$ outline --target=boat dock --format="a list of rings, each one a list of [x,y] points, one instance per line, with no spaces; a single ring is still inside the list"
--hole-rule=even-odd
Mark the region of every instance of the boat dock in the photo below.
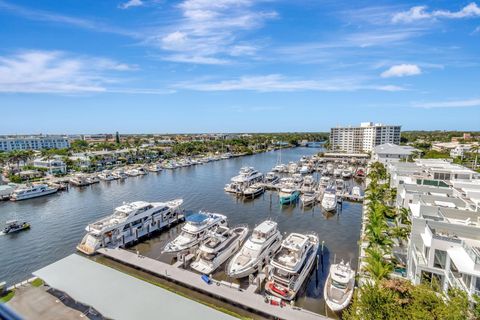
[[[282,307],[266,303],[265,297],[257,293],[258,286],[251,283],[247,289],[242,289],[237,286],[233,286],[229,283],[224,281],[220,282],[213,279],[210,284],[205,283],[199,274],[180,268],[181,264],[172,265],[134,253],[121,249],[112,249],[104,248],[97,251],[98,253],[117,261],[181,285],[218,299],[246,309],[265,317],[270,318],[289,320],[326,320],[330,318],[321,315],[298,307],[292,306],[288,304]]]

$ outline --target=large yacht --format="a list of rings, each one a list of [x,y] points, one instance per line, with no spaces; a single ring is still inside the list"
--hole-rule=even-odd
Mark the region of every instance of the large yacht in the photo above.
[[[86,186],[91,184],[89,180],[87,175],[79,173],[77,174],[76,174],[71,178],[69,180],[70,184],[71,184],[78,187]]]
[[[250,186],[243,190],[243,196],[246,198],[254,199],[256,197],[264,193],[265,189],[262,184],[257,183],[250,185]]]
[[[58,188],[51,187],[46,184],[39,184],[35,185],[31,185],[24,188],[20,188],[15,190],[11,196],[10,200],[14,201],[18,201],[23,200],[39,197],[49,195],[57,192]]]
[[[191,265],[192,268],[200,273],[209,275],[225,262],[229,258],[237,251],[239,250],[247,236],[249,230],[247,226],[240,226],[232,228],[229,228],[225,226],[221,226],[214,230],[210,231],[206,239],[201,244],[197,252],[195,261]]]
[[[345,263],[343,260],[338,264],[331,265],[328,277],[325,284],[324,291],[324,296],[327,306],[333,311],[340,311],[347,307],[352,298],[354,288],[355,276],[355,271],[351,268],[349,262]]]
[[[270,262],[270,270],[268,280],[265,286],[265,290],[271,294],[285,300],[293,300],[310,273],[315,261],[319,244],[319,239],[317,235],[312,233],[306,235],[295,233],[291,233],[282,243],[280,251],[276,254]]]
[[[236,183],[244,185],[248,185],[252,184],[256,182],[260,182],[263,178],[263,174],[251,167],[244,167],[239,171],[239,175],[236,176],[231,179],[232,183]]]
[[[227,217],[224,215],[216,213],[210,213],[201,212],[190,215],[186,218],[187,222],[182,228],[181,233],[175,239],[165,245],[163,252],[171,253],[185,251],[196,246],[207,237],[209,231],[213,230],[221,226],[227,226]]]
[[[329,189],[325,190],[321,204],[323,209],[328,212],[331,211],[335,211],[337,207],[337,198],[335,189]]]
[[[115,209],[113,214],[90,224],[86,228],[87,233],[77,247],[78,250],[86,254],[94,254],[99,248],[106,247],[122,247],[150,233],[161,229],[184,218],[184,214],[181,208],[183,202],[182,198],[164,203],[160,202],[152,203],[141,201],[126,203]]]
[[[280,232],[277,228],[277,223],[270,220],[266,220],[259,225],[254,229],[252,234],[245,243],[242,248],[230,261],[226,270],[227,275],[234,278],[243,278],[259,270],[260,267],[277,251],[281,244],[282,236]]]

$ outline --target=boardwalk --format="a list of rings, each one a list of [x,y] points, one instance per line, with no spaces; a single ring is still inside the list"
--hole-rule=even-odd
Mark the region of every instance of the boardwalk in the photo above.
[[[266,317],[288,320],[325,320],[330,318],[296,307],[292,307],[288,305],[283,308],[265,303],[264,297],[259,294],[254,293],[251,286],[246,290],[240,290],[223,285],[219,283],[207,284],[201,279],[200,275],[144,256],[138,256],[134,253],[121,249],[100,249],[98,252],[106,256],[131,266],[159,276],[166,279],[183,285],[206,294],[245,308]]]

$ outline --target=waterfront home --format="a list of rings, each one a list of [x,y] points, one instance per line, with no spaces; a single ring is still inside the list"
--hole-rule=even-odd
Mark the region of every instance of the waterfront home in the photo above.
[[[62,161],[60,157],[55,157],[52,159],[38,158],[33,160],[33,166],[37,168],[41,168],[46,169],[49,174],[64,174],[67,172],[67,168],[66,164]]]
[[[419,150],[409,146],[401,146],[390,143],[379,145],[374,147],[372,151],[372,160],[380,162],[384,164],[389,162],[393,162],[404,161],[411,157],[415,152],[419,152]]]

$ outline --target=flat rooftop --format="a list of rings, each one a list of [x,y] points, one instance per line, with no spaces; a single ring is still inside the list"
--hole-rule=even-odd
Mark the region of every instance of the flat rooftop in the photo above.
[[[143,281],[75,254],[69,256],[33,273],[51,287],[65,293],[76,301],[92,307],[105,317],[118,320],[145,319],[170,319],[189,320],[193,318],[206,319],[237,319],[231,316],[184,297],[178,295],[154,285]]]

